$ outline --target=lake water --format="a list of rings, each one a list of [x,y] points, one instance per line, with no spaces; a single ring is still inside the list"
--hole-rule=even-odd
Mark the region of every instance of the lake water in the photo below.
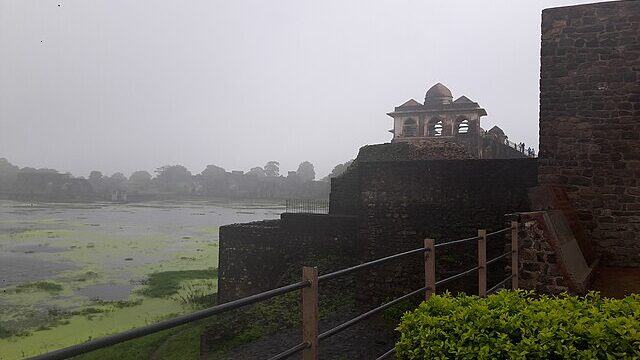
[[[190,311],[174,299],[149,299],[141,295],[147,275],[155,272],[212,269],[218,266],[218,229],[220,225],[277,218],[284,210],[283,204],[275,202],[178,202],[168,201],[133,204],[33,204],[0,200],[0,359],[20,358],[22,354],[32,354],[82,341],[88,336],[95,337],[141,325],[167,315]],[[87,318],[77,319],[82,310],[129,300],[141,318],[116,321],[120,308],[112,308],[92,318],[92,330],[82,328]],[[215,291],[217,279],[209,279],[207,291]]]

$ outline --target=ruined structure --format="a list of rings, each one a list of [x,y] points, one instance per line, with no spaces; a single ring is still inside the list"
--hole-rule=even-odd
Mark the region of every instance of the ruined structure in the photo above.
[[[424,237],[433,237],[439,242],[474,235],[479,227],[494,231],[505,226],[505,214],[529,209],[527,188],[537,185],[536,160],[531,158],[478,160],[470,156],[461,145],[453,142],[429,144],[419,147],[404,143],[363,146],[353,165],[342,176],[332,179],[329,214],[283,214],[280,220],[223,226],[220,230],[219,301],[224,302],[284,285],[298,278],[301,265],[318,265],[322,273],[422,246]],[[359,303],[371,304],[415,288],[423,280],[422,261],[418,257],[401,262],[386,264],[368,272],[358,274],[357,291]],[[475,259],[475,247],[452,247],[450,258],[457,258],[456,263],[442,262],[438,265],[440,277],[467,266],[458,255],[469,255],[469,259]],[[462,282],[452,283],[450,289],[474,291],[477,281],[471,277]],[[492,242],[489,247],[489,255],[502,253],[504,242]],[[496,263],[492,276],[504,278],[504,264]]]
[[[486,132],[480,126],[480,118],[487,113],[476,103],[463,96],[454,101],[450,90],[438,83],[428,91],[423,104],[411,99],[388,114],[394,119],[393,143],[365,146],[347,172],[331,181],[330,215],[283,214],[282,220],[221,227],[220,234],[220,299],[224,301],[281,286],[288,270],[282,264],[276,269],[269,261],[291,264],[320,264],[325,269],[338,268],[420,247],[425,236],[443,241],[475,235],[476,229],[498,230],[510,219],[520,220],[520,286],[545,293],[580,292],[620,285],[604,295],[618,296],[640,291],[640,1],[618,1],[549,9],[543,11],[540,94],[540,158],[528,158],[508,144],[502,130],[495,127]],[[386,264],[359,275],[356,293],[362,303],[377,303],[423,286],[423,262],[417,258]],[[436,264],[438,277],[445,277],[477,263],[474,245],[439,253]],[[478,284],[472,276],[451,288],[474,293]],[[489,258],[504,251],[501,240],[488,243]],[[488,273],[490,277],[508,265],[498,261]]]
[[[391,143],[404,142],[419,146],[446,141],[456,142],[464,146],[471,156],[484,159],[499,158],[520,158],[534,155],[532,149],[527,148],[523,145],[510,142],[502,130],[496,126],[486,132],[480,125],[481,117],[487,115],[487,111],[464,95],[455,100],[450,90],[441,83],[437,83],[426,92],[425,99],[423,104],[411,99],[399,106],[397,106],[393,112],[386,114],[393,118],[393,129],[389,131],[394,135]]]
[[[528,158],[502,141],[507,136],[497,127],[485,132],[480,126],[480,118],[487,113],[476,103],[463,96],[454,101],[451,92],[440,83],[428,90],[423,105],[412,99],[388,114],[394,119],[393,143],[363,147],[349,170],[331,182],[330,210],[328,215],[298,215],[277,221],[227,226],[220,229],[220,299],[228,300],[282,285],[287,268],[267,269],[268,258],[298,264],[314,264],[318,254],[346,254],[324,268],[338,268],[419,247],[426,236],[442,241],[474,235],[477,228],[496,230],[505,226],[508,213],[521,221],[521,285],[547,293],[589,290],[594,268],[612,266],[640,267],[640,71],[640,2],[619,1],[544,10],[543,14],[540,110],[540,159]],[[360,300],[374,303],[418,287],[423,280],[422,262],[417,259],[384,265],[363,275],[358,282]],[[470,264],[444,260],[437,264],[439,277],[466,268]],[[475,250],[471,247],[454,250],[456,257],[475,262]],[[504,251],[489,244],[489,251]],[[495,263],[496,269],[504,268],[506,264]],[[244,287],[247,282],[258,285],[250,288]],[[268,272],[272,282],[262,279]],[[286,255],[277,244],[284,244]]]
[[[394,119],[394,127],[391,131],[394,135],[393,141],[424,142],[426,138],[433,137],[476,136],[481,132],[480,123],[480,117],[488,115],[485,110],[465,96],[460,97],[454,101],[451,91],[440,82],[428,89],[423,105],[412,99],[399,106],[392,112],[388,114]]]
[[[480,117],[486,115],[486,111],[464,96],[454,101],[450,92],[443,84],[436,84],[427,93],[424,105],[411,100],[391,112],[396,129],[392,143],[364,146],[351,166],[342,176],[332,179],[329,214],[283,214],[281,220],[224,226],[220,228],[219,301],[225,302],[286,284],[303,264],[315,264],[324,272],[421,246],[425,235],[443,241],[473,234],[480,226],[492,230],[503,228],[505,213],[528,210],[527,188],[537,184],[536,162],[507,140],[502,130],[496,127],[486,133],[480,126]],[[359,282],[360,301],[374,303],[392,293],[399,293],[413,288],[421,273],[417,257],[414,262],[403,264],[400,270],[393,264],[364,275],[367,280]],[[503,250],[500,245],[489,250],[496,254]]]

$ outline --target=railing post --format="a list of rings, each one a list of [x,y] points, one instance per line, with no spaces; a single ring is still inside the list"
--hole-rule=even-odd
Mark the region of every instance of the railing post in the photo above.
[[[424,257],[425,285],[426,289],[425,294],[425,300],[429,300],[429,298],[436,292],[435,285],[435,239],[424,239],[424,246],[425,250]]]
[[[478,232],[478,268],[479,266],[478,275],[478,295],[481,297],[486,297],[487,287],[487,270],[486,243],[487,239],[486,234],[486,230],[480,229]]]
[[[511,245],[512,267],[511,265],[512,271],[512,289],[518,289],[519,265],[519,253],[518,230],[518,221],[511,221]]]
[[[303,360],[318,360],[318,271],[317,267],[303,267],[303,281],[310,281],[310,286],[302,289],[303,331],[303,341],[309,345],[303,350]]]

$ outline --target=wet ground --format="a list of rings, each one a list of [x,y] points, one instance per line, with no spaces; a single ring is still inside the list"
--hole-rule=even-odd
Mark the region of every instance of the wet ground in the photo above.
[[[631,294],[640,294],[640,268],[608,267],[597,267],[590,290],[598,290],[604,297],[622,298]]]
[[[394,331],[395,324],[377,315],[351,326],[343,331],[323,340],[319,344],[319,358],[328,360],[357,359],[375,359],[393,348],[398,337],[398,333]],[[301,328],[293,328],[280,331],[229,351],[226,355],[225,360],[246,359],[244,360],[261,360],[270,358],[302,342],[301,333]],[[347,312],[345,313],[335,313],[319,321],[319,333],[325,332],[361,314]],[[289,359],[302,359],[302,355],[294,355]],[[394,354],[387,359],[396,359]]]

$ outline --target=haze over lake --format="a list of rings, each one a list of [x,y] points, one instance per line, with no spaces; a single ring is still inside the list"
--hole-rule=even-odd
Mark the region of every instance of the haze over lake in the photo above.
[[[216,279],[213,275],[218,263],[218,226],[225,224],[278,218],[284,205],[277,201],[254,201],[248,202],[200,201],[161,201],[132,204],[87,203],[83,204],[26,203],[0,200],[0,318],[2,360],[21,358],[23,353],[32,354],[72,344],[164,318],[168,315],[192,311],[193,307],[180,300],[179,294],[167,297],[156,297],[144,292],[148,275],[154,273],[188,274],[180,285],[183,291],[216,292]],[[18,337],[5,337],[11,334],[23,334]]]

